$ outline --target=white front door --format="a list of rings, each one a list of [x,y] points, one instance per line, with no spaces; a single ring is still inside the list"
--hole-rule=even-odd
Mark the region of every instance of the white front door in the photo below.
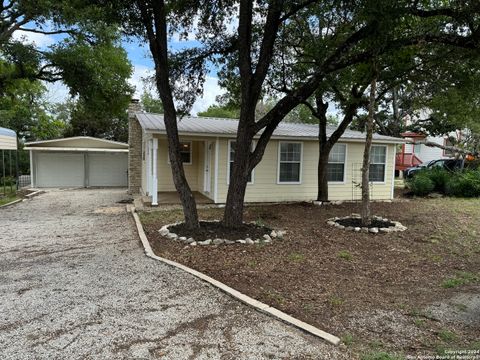
[[[207,193],[211,193],[211,162],[212,156],[213,142],[207,141],[205,141],[205,146],[204,177],[204,192]]]

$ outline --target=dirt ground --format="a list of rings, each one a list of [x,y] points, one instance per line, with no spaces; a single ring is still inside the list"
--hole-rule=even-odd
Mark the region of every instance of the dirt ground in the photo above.
[[[141,214],[145,230],[154,250],[158,255],[177,261],[209,275],[236,289],[342,338],[343,342],[361,359],[374,359],[378,356],[385,355],[382,359],[395,359],[399,356],[442,353],[447,349],[480,349],[480,233],[480,200],[442,199],[406,199],[392,203],[372,203],[372,214],[399,221],[408,227],[408,231],[385,234],[370,234],[349,232],[325,225],[327,218],[359,213],[359,204],[348,203],[320,207],[305,203],[246,207],[244,221],[255,221],[266,226],[288,231],[283,241],[277,240],[270,244],[192,247],[161,237],[157,231],[162,225],[183,219],[180,209]],[[199,214],[202,219],[221,219],[223,209],[202,209]]]

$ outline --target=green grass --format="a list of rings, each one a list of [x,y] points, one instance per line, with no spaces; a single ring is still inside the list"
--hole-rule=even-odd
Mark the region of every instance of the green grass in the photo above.
[[[353,335],[347,333],[342,336],[341,340],[345,345],[349,346],[353,344],[355,339],[354,339]]]
[[[346,250],[341,250],[343,251],[339,251],[337,255],[339,257],[337,258],[343,259],[347,261],[349,261],[353,260],[353,256],[350,252]]]
[[[330,297],[329,302],[332,306],[339,306],[343,305],[344,301],[343,299],[335,295],[334,295]]]
[[[445,342],[452,342],[456,340],[457,339],[457,335],[453,332],[448,330],[443,330],[439,332],[438,335],[441,340]]]
[[[289,255],[288,257],[290,261],[295,262],[301,262],[305,260],[305,255],[301,254],[303,253],[298,253],[294,252],[290,254]]]
[[[5,205],[9,203],[18,199],[17,195],[15,194],[10,194],[5,197],[1,197],[0,200],[0,206]]]
[[[442,287],[447,288],[453,288],[459,286],[477,282],[479,281],[479,277],[475,274],[468,272],[457,272],[455,276],[444,280],[442,283]]]
[[[417,319],[419,318],[415,319],[415,325],[420,328],[425,326],[426,325],[426,321],[423,319]]]

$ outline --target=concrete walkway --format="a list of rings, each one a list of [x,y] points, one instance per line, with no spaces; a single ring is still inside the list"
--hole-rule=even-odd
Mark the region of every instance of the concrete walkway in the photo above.
[[[52,191],[11,207],[0,210],[0,359],[152,359],[347,359],[347,355],[340,353],[341,349],[325,343],[267,316],[256,312],[187,274],[144,256],[130,215],[118,201],[126,197],[124,189],[104,190],[60,190]]]

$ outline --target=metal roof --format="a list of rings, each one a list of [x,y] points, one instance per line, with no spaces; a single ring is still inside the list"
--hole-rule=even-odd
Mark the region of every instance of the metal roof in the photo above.
[[[179,119],[177,123],[180,135],[198,135],[211,136],[232,137],[237,134],[238,120],[206,117],[197,117],[187,116]],[[271,138],[297,138],[318,139],[318,125],[312,124],[281,122],[274,132]],[[136,116],[142,128],[147,131],[162,133],[166,132],[163,115],[143,112],[136,112]],[[349,141],[360,141],[365,139],[365,133],[346,129],[340,140]],[[404,139],[376,134],[373,134],[373,141],[378,142],[403,143]],[[327,136],[329,136],[335,131],[335,127],[329,126],[327,129]]]
[[[74,137],[60,138],[48,140],[36,141],[25,143],[26,146],[33,146],[45,144],[60,143],[65,143],[74,140],[88,140],[96,142],[110,145],[115,146],[121,148],[128,148],[128,144],[126,143],[98,138],[87,136],[76,136]]]
[[[0,135],[11,137],[15,137],[16,139],[16,134],[13,130],[1,127],[0,128]]]

